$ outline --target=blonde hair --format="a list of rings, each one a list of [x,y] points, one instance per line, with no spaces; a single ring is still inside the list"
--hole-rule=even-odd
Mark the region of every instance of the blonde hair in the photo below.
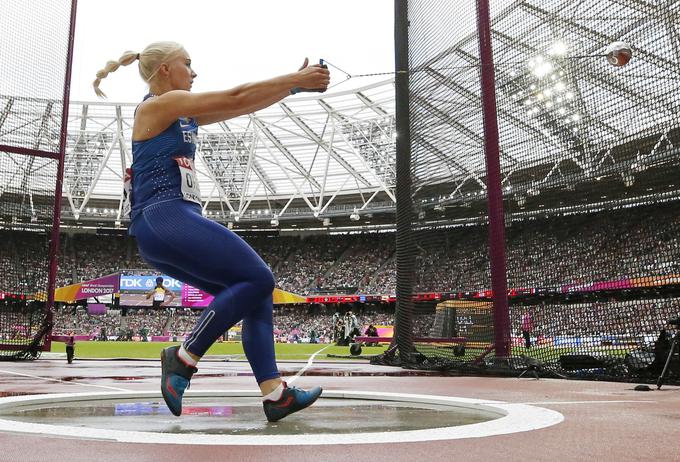
[[[103,69],[97,72],[93,87],[96,94],[101,98],[107,97],[99,87],[101,80],[107,77],[109,73],[116,71],[121,65],[126,66],[131,64],[139,59],[139,72],[142,79],[148,83],[154,78],[160,67],[167,59],[184,50],[184,47],[180,43],[169,41],[163,41],[150,44],[140,53],[132,51],[125,51],[117,61],[108,61]]]

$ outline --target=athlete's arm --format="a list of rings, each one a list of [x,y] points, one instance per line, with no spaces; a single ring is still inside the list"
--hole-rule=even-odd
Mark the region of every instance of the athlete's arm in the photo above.
[[[181,117],[195,118],[200,125],[217,122],[253,112],[271,105],[288,96],[294,87],[327,89],[330,79],[328,70],[318,65],[306,67],[306,59],[305,66],[297,72],[254,83],[249,83],[224,91],[197,93],[181,90],[173,90],[151,99],[140,105],[136,117],[136,122],[147,128],[147,136],[154,136],[166,129],[170,124]]]
[[[170,299],[166,302],[163,303],[163,305],[169,304],[175,299],[175,295],[174,292],[166,288],[164,288],[165,292],[166,297],[167,296],[169,295]]]
[[[199,125],[206,125],[226,120],[241,115],[252,113],[270,106],[275,103],[290,95],[291,88],[285,88],[280,95],[273,95],[271,99],[259,101],[254,101],[254,103],[248,107],[242,107],[236,112],[230,109],[209,114],[205,114],[196,118]],[[308,83],[300,88],[311,88],[325,91],[329,83],[330,78],[327,69],[323,69],[320,65],[314,65],[308,68],[308,59],[306,58],[303,64],[298,71],[298,73],[292,74],[294,76],[308,69],[304,76]],[[248,87],[255,84],[246,84],[233,90],[250,90]],[[320,72],[317,70],[325,71],[327,72]],[[306,73],[312,73],[307,76]],[[322,83],[317,85],[318,81]],[[313,79],[320,79],[316,81]]]
[[[151,291],[146,294],[146,298],[147,300],[154,294],[154,290]]]

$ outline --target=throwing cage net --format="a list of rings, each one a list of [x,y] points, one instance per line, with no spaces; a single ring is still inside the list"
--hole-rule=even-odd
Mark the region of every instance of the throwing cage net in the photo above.
[[[528,369],[559,376],[616,379],[657,377],[668,357],[673,326],[667,322],[680,315],[680,65],[680,2],[538,0],[457,2],[429,0],[396,1],[397,73],[397,326],[392,348],[376,361],[399,363],[411,367],[519,373]],[[672,355],[669,379],[680,381],[680,359]]]
[[[4,2],[0,23],[2,38],[0,45],[0,132],[0,359],[36,358],[42,350],[48,348],[55,280],[66,124],[75,9],[75,0],[58,0],[47,2],[29,2],[11,0]]]

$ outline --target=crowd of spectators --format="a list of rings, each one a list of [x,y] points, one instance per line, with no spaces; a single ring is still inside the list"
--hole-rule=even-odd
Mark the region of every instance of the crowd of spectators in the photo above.
[[[126,236],[102,236],[91,234],[65,234],[60,235],[60,247],[56,285],[60,287],[114,273],[126,268],[146,268],[146,264],[138,254],[134,241]],[[48,270],[49,232],[15,232],[0,230],[0,291],[18,294],[33,294],[46,291]]]
[[[377,270],[394,254],[394,235],[386,235],[368,234],[355,237],[350,246],[331,268],[325,278],[317,284],[317,289],[326,289],[349,288],[352,292],[368,286]]]
[[[45,290],[47,286],[47,274],[49,241],[44,234],[21,232],[13,232],[2,230],[0,234],[0,291],[21,294],[28,294],[33,293],[37,290]]]
[[[561,217],[544,217],[509,223],[506,229],[506,248],[509,288],[552,287],[625,279],[680,275],[680,210],[676,203]],[[395,236],[391,232],[297,237],[261,236],[247,239],[271,267],[280,288],[300,294],[321,293],[395,294],[396,280]],[[490,278],[486,226],[467,226],[421,232],[415,235],[416,250],[415,291],[466,292],[490,289]],[[145,268],[147,264],[139,257],[133,238],[123,235],[69,234],[62,234],[59,257],[58,286],[94,278],[129,268]],[[23,294],[37,293],[46,289],[48,233],[0,230],[0,291]],[[564,305],[543,308],[554,314],[566,309],[559,332],[575,331],[578,327],[568,322],[586,323],[591,331],[599,325],[614,326],[617,320],[610,319],[606,304],[593,304],[588,306]],[[306,336],[313,328],[318,337],[327,336],[330,325],[324,318],[317,322],[296,314],[288,319],[283,315],[277,328],[287,336],[296,326]],[[178,312],[172,316],[144,322],[151,331],[183,333],[190,329],[195,320]],[[632,310],[621,325],[631,330],[637,315],[648,322],[648,312],[641,311],[644,304],[621,305],[621,311]],[[130,327],[137,330],[134,316],[128,316]],[[91,326],[77,320],[77,325],[88,331]],[[537,314],[537,330],[541,321]]]
[[[349,239],[333,238],[326,236],[312,236],[301,240],[291,240],[290,254],[278,267],[275,274],[278,286],[284,290],[304,294],[309,293],[311,285],[319,288],[324,276],[351,244]]]
[[[308,339],[314,338],[320,343],[326,343],[327,339],[331,339],[333,329],[332,318],[332,314],[322,313],[310,314],[308,310],[297,307],[279,307],[275,310],[274,319],[274,335],[278,342],[300,342],[303,338]]]
[[[615,300],[568,303],[545,303],[525,306],[517,305],[510,306],[511,331],[514,336],[521,336],[526,317],[530,319],[532,337],[554,340],[555,336],[586,338],[597,338],[598,344],[605,335],[613,341],[650,342],[666,326],[669,319],[677,317],[680,312],[680,298],[657,298],[641,300]],[[53,335],[87,335],[94,339],[109,338],[145,338],[153,336],[183,337],[188,335],[201,314],[201,310],[185,308],[129,309],[126,316],[121,316],[121,310],[110,310],[104,315],[90,315],[84,307],[63,306],[55,311]],[[344,318],[345,312],[333,312],[332,308],[311,308],[304,305],[277,306],[274,311],[274,333],[276,342],[289,343],[328,343],[335,340],[334,325],[336,317]],[[374,309],[367,307],[355,312],[359,334],[365,335],[368,326],[393,326],[395,321],[394,314],[386,308]],[[439,336],[432,330],[436,317],[433,311],[416,313],[413,320],[413,337]],[[459,326],[465,325],[465,319],[458,317]]]
[[[680,311],[680,299],[676,298],[598,301],[567,304],[543,304],[524,307],[517,306],[510,308],[512,332],[516,334],[522,332],[522,320],[528,314],[532,321],[532,335],[545,337],[564,336],[590,337],[599,336],[615,336],[621,339],[649,339],[658,335],[661,329],[665,328],[669,319],[677,318]]]
[[[128,310],[125,317],[121,315],[121,310],[108,310],[106,314],[89,314],[84,307],[63,306],[55,311],[53,335],[87,335],[94,339],[111,338],[147,338],[155,336],[183,337],[189,335],[202,311],[185,308],[135,309]],[[326,310],[310,310],[305,305],[279,306],[274,311],[274,334],[277,342],[288,343],[330,343],[333,339],[334,313]],[[369,325],[378,326],[392,326],[394,322],[394,314],[385,310],[367,311],[355,314],[359,333],[363,335]],[[429,334],[434,316],[416,316],[415,324],[415,336],[425,336]],[[240,331],[240,323],[235,326]]]
[[[602,281],[680,274],[680,214],[675,206],[662,206],[585,215],[532,220],[514,223],[506,229],[506,246],[508,286],[512,288],[547,287]],[[305,237],[263,237],[251,239],[251,244],[271,267],[279,288],[301,294],[318,292],[343,293],[394,294],[396,284],[396,267],[394,234],[369,234],[359,235],[327,235]],[[458,292],[489,289],[490,279],[486,226],[475,226],[423,232],[415,235],[418,252],[416,259],[416,291]],[[134,240],[126,236],[101,236],[90,234],[62,235],[58,277],[58,286],[95,278],[129,268],[147,268],[146,263],[139,257]],[[0,291],[16,293],[32,293],[46,289],[47,250],[50,244],[45,234],[0,231]]]
[[[109,310],[106,314],[100,315],[90,315],[85,307],[79,306],[64,306],[55,310],[53,320],[54,326],[52,331],[54,335],[86,335],[95,338],[102,338],[102,336],[117,335],[121,332],[121,312],[118,310]]]
[[[168,335],[168,325],[172,322],[173,316],[173,312],[169,310],[161,309],[141,308],[143,309],[133,309],[127,310],[127,315],[121,318],[121,330],[131,332],[140,336],[145,337],[151,335]]]
[[[195,312],[188,308],[180,308],[182,309],[173,310],[172,313],[171,322],[167,334],[171,336],[184,336],[189,334],[194,326],[200,313],[201,312]]]
[[[680,214],[677,206],[660,206],[632,210],[628,209],[594,214],[534,220],[514,223],[506,229],[506,250],[508,286],[512,288],[557,287],[604,281],[613,281],[631,278],[650,278],[680,274]],[[487,228],[481,226],[422,232],[415,236],[417,246],[415,291],[420,292],[462,292],[490,289],[490,272]],[[396,262],[393,258],[381,270],[381,274],[368,285],[366,293],[393,293],[396,279]]]
[[[73,234],[64,239],[62,253],[62,258],[69,259],[72,265],[70,268],[75,268],[77,281],[84,280],[90,280],[105,275],[117,272],[122,268],[128,268],[131,263],[132,250],[127,239],[119,236],[113,237],[103,237],[84,234]]]

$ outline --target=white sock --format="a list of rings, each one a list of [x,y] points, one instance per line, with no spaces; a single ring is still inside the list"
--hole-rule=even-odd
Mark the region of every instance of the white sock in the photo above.
[[[197,364],[197,360],[194,359],[186,350],[184,346],[185,345],[181,345],[177,353],[178,358],[184,363],[189,366],[195,367]]]
[[[264,396],[263,396],[262,400],[265,401],[277,401],[281,398],[284,388],[285,390],[284,382],[281,382],[277,388],[270,393]]]

